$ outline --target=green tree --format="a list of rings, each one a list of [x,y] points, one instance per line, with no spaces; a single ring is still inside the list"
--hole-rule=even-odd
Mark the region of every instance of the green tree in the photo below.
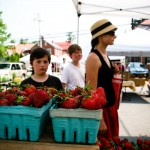
[[[0,10],[0,60],[4,57],[8,56],[7,55],[7,51],[8,47],[5,43],[7,41],[9,40],[7,39],[10,39],[11,34],[6,32],[7,27],[6,24],[3,23],[3,20],[1,16],[2,16],[2,12]]]
[[[74,36],[72,32],[67,32],[66,37],[67,35],[67,42],[72,42],[75,38],[75,34]]]
[[[19,43],[21,44],[25,44],[28,43],[28,39],[23,39],[21,38]]]
[[[21,55],[17,53],[13,53],[12,55],[6,57],[6,60],[9,62],[19,62],[19,57],[20,59]]]

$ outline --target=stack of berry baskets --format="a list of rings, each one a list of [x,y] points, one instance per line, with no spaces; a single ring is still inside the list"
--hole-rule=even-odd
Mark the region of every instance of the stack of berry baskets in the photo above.
[[[56,96],[55,97],[57,100],[56,104],[53,105],[50,110],[50,117],[52,118],[52,122],[54,134],[54,138],[56,142],[73,143],[95,144],[96,142],[98,130],[101,118],[102,118],[102,108],[106,103],[106,98],[105,93],[103,88],[99,87],[95,92],[91,90],[90,89],[89,87],[81,88],[82,87],[77,87],[73,90],[69,90],[64,93],[65,92],[58,92]]]
[[[38,141],[40,137],[44,130],[45,124],[49,119],[49,110],[54,102],[53,95],[57,93],[57,90],[52,88],[44,87],[38,88],[38,89],[34,86],[29,84],[21,88],[17,87],[10,88],[5,91],[0,92],[0,139],[17,140],[34,141]]]

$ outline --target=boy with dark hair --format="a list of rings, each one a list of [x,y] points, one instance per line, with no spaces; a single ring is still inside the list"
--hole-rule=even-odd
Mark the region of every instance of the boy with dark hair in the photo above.
[[[20,86],[27,84],[31,84],[35,86],[36,87],[40,87],[44,86],[56,88],[57,90],[61,90],[62,89],[62,85],[60,79],[54,76],[48,75],[46,72],[50,63],[51,59],[50,53],[45,49],[39,47],[39,48],[34,49],[31,53],[30,58],[30,63],[33,69],[33,73],[32,73],[31,77],[30,77],[26,79],[21,82]]]

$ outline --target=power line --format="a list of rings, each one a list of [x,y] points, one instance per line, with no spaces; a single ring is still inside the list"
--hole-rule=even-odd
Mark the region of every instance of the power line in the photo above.
[[[76,31],[69,31],[67,32],[63,32],[57,33],[47,34],[41,35],[45,38],[43,39],[50,38],[57,38],[66,37],[66,34],[69,32],[73,32],[71,33],[75,34],[78,32]],[[34,39],[38,40],[36,39],[41,39],[40,26],[41,25],[39,25],[39,36],[31,36],[27,37],[13,38],[15,40],[26,39],[30,40]],[[90,33],[90,31],[88,30],[80,30],[79,33],[79,35],[85,35]],[[132,24],[122,24],[120,25],[116,25],[119,26],[127,26]],[[37,20],[39,23],[40,24],[41,20],[38,18],[38,20]]]

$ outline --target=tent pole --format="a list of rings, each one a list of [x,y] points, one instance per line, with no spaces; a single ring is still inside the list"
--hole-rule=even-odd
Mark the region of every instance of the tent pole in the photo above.
[[[81,14],[79,13],[77,13],[77,17],[78,15],[77,20],[78,18],[77,23],[77,45],[79,42],[79,23]]]
[[[77,45],[79,42],[79,23],[80,19],[79,21],[81,15],[80,10],[81,2],[77,2],[79,1],[77,0],[76,8],[77,12],[77,20],[78,18],[77,23]]]

